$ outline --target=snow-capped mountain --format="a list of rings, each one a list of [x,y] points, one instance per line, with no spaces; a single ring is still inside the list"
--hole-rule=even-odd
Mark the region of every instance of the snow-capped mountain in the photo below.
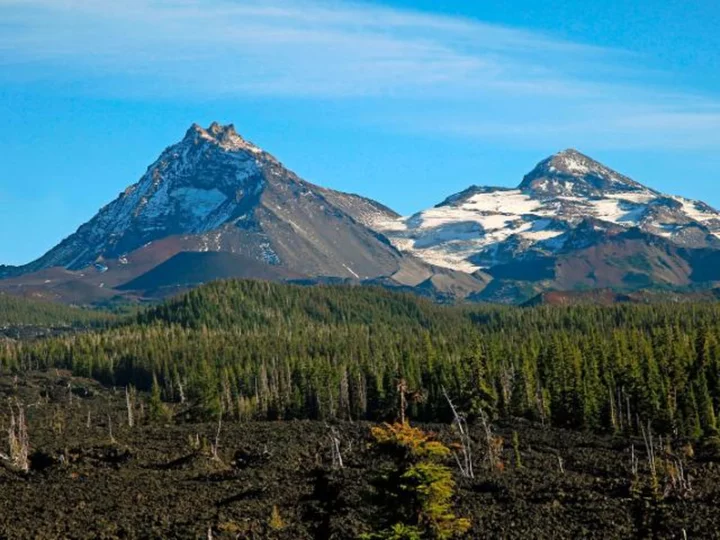
[[[269,154],[243,138],[232,127],[214,123],[206,129],[194,124],[181,141],[165,149],[137,183],[133,184],[69,237],[38,260],[22,267],[0,269],[6,278],[42,273],[48,287],[68,277],[106,289],[123,288],[133,284],[162,287],[233,275],[269,279],[318,279],[327,277],[362,281],[382,279],[398,286],[415,286],[441,275],[466,292],[481,289],[485,282],[457,273],[457,284],[452,271],[435,269],[411,255],[402,254],[383,236],[370,228],[374,223],[395,220],[398,214],[376,202],[360,196],[325,189],[300,179]],[[179,256],[185,252],[226,254],[221,257]],[[138,279],[150,271],[151,278]],[[20,285],[28,283],[30,278],[23,278]],[[49,269],[59,269],[66,273],[60,274]]]
[[[469,272],[500,266],[576,252],[630,230],[637,230],[664,240],[680,248],[720,248],[720,213],[704,203],[677,196],[664,195],[610,169],[575,150],[565,150],[542,161],[525,177],[516,189],[473,186],[448,198],[437,206],[411,216],[381,221],[377,226],[401,251],[419,256],[431,264]]]
[[[578,291],[603,288],[622,290],[665,287],[681,290],[720,286],[720,213],[704,203],[657,192],[571,149],[542,160],[515,189],[472,186],[432,208],[404,218],[381,204],[361,196],[329,190],[304,181],[263,150],[240,136],[233,127],[214,123],[206,129],[194,124],[181,141],[165,149],[143,176],[74,233],[42,257],[24,267],[0,267],[0,290],[86,303],[124,295],[158,296],[214,279],[240,277],[313,283],[342,280],[370,283],[416,291],[433,297],[522,302],[544,291]]]
[[[353,219],[352,213],[357,207],[359,223],[376,213],[385,217],[394,216],[390,210],[361,197],[333,193],[304,182],[288,171],[274,158],[236,133],[233,126],[222,126],[214,122],[207,130],[194,124],[181,142],[166,149],[138,182],[129,187],[73,235],[29,267],[34,268],[62,266],[75,271],[104,259],[116,259],[124,264],[129,254],[153,241],[175,235],[196,237],[199,251],[219,251],[242,252],[272,264],[282,264],[283,246],[272,245],[269,228],[284,229],[315,245],[318,257],[329,249],[332,239],[323,237],[313,220]],[[356,227],[352,240],[363,243],[369,235],[363,227]],[[332,274],[352,276],[357,272],[347,263]],[[367,263],[358,261],[358,271],[375,276]],[[340,198],[347,216],[340,216],[340,209],[332,204],[333,197]]]

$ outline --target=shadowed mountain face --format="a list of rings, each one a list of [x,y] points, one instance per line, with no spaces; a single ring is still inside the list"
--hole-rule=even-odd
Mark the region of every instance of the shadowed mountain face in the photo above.
[[[214,123],[206,129],[194,124],[180,142],[167,148],[137,183],[129,187],[76,232],[39,259],[23,267],[5,268],[4,275],[18,288],[33,280],[24,277],[59,267],[77,280],[104,288],[135,284],[161,283],[165,288],[174,286],[168,277],[159,280],[159,269],[146,279],[137,279],[182,252],[229,253],[235,258],[182,258],[173,260],[171,274],[195,284],[218,277],[251,277],[265,279],[303,278],[312,279],[330,277],[359,281],[384,278],[399,286],[416,286],[432,278],[437,270],[411,255],[402,254],[386,238],[372,229],[374,223],[397,219],[397,214],[372,200],[319,187],[300,179],[272,156],[238,135],[233,127]],[[56,273],[53,279],[42,281],[48,287],[59,287],[65,279]],[[471,278],[470,291],[482,289],[484,281]],[[468,287],[468,276],[457,274],[464,287]],[[192,264],[193,268],[183,272],[182,264]],[[447,271],[442,271],[443,281],[448,280]]]

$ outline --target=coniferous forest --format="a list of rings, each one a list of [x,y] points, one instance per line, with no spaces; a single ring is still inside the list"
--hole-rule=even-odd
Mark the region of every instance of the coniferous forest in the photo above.
[[[415,296],[362,286],[304,286],[251,281],[227,281],[208,284],[160,304],[113,314],[0,297],[5,338],[0,338],[0,420],[9,440],[0,442],[0,501],[6,510],[0,521],[1,537],[359,538],[372,539],[647,537],[712,537],[717,524],[720,442],[716,416],[720,402],[720,303],[701,303],[520,308],[489,305],[439,305]],[[14,334],[18,328],[38,331]]]
[[[113,315],[102,311],[65,306],[61,304],[31,299],[20,298],[0,292],[0,328],[14,326],[38,326],[69,327],[85,327],[93,325],[99,325],[113,320]]]
[[[110,385],[150,391],[155,381],[163,401],[172,403],[186,398],[198,403],[197,414],[205,418],[224,417],[264,420],[310,419],[387,420],[397,416],[398,381],[402,379],[415,398],[408,402],[408,418],[425,422],[447,422],[450,412],[443,394],[444,388],[462,410],[474,416],[483,410],[496,418],[520,417],[557,426],[608,432],[637,427],[649,421],[657,433],[678,434],[695,440],[716,436],[720,391],[720,305],[714,303],[559,307],[440,306],[419,298],[366,287],[306,287],[249,281],[229,281],[210,284],[118,322],[107,328],[31,342],[6,343],[0,351],[3,366],[10,371],[61,367]]]

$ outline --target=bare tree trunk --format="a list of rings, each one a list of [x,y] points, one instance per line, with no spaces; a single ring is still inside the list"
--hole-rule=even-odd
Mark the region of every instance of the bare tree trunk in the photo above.
[[[647,431],[641,423],[641,430],[646,450],[648,463],[649,465],[651,477],[651,488],[656,495],[659,495],[659,480],[657,474],[657,469],[654,444],[650,421],[648,421],[647,427]]]
[[[181,381],[179,376],[178,375],[177,381],[177,385],[181,404],[184,404],[186,400],[183,386],[182,381]]]
[[[343,469],[344,465],[340,449],[340,437],[335,427],[330,427],[330,437],[333,468]]]
[[[460,433],[461,443],[461,449],[462,461],[456,452],[453,453],[462,475],[467,478],[474,478],[473,462],[472,455],[472,443],[465,417],[459,414],[443,386],[442,391],[450,407],[454,417],[454,424],[456,424]]]
[[[17,417],[11,404],[10,406],[11,412],[10,424],[8,430],[8,437],[9,455],[0,454],[0,458],[8,462],[14,467],[26,473],[30,470],[29,455],[29,438],[24,410],[21,404],[17,401]]]
[[[641,424],[641,429],[644,442],[646,450],[648,462],[652,476],[656,476],[656,464],[652,432],[649,421],[648,423],[647,431]]]
[[[218,453],[219,447],[220,436],[222,425],[222,415],[220,415],[218,419],[218,424],[214,443],[212,446],[212,455],[213,459],[219,461],[219,457]]]
[[[496,440],[492,433],[488,417],[484,410],[480,409],[480,417],[486,438],[488,462],[492,471],[496,470],[498,467],[498,455],[496,455]]]
[[[400,398],[400,420],[401,424],[405,424],[406,422],[405,412],[406,408],[406,396],[405,394],[407,390],[407,385],[405,380],[401,379],[398,383],[397,388]]]
[[[116,442],[113,433],[111,416],[108,413],[107,417],[109,434],[110,440],[113,444]]]
[[[128,386],[126,386],[125,389],[126,404],[127,412],[128,425],[131,429],[134,425],[134,421],[133,406],[132,398],[129,391]]]

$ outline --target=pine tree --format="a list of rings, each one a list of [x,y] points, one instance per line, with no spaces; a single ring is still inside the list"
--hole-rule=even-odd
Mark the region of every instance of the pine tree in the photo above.
[[[448,539],[466,533],[471,525],[469,520],[456,517],[452,510],[452,501],[455,486],[450,469],[441,462],[450,455],[450,450],[431,435],[404,422],[372,428],[372,435],[377,446],[389,454],[395,463],[394,469],[384,476],[380,493],[388,505],[385,511],[389,516],[390,526],[377,533],[363,536],[367,539],[422,538],[427,536],[439,539]]]

